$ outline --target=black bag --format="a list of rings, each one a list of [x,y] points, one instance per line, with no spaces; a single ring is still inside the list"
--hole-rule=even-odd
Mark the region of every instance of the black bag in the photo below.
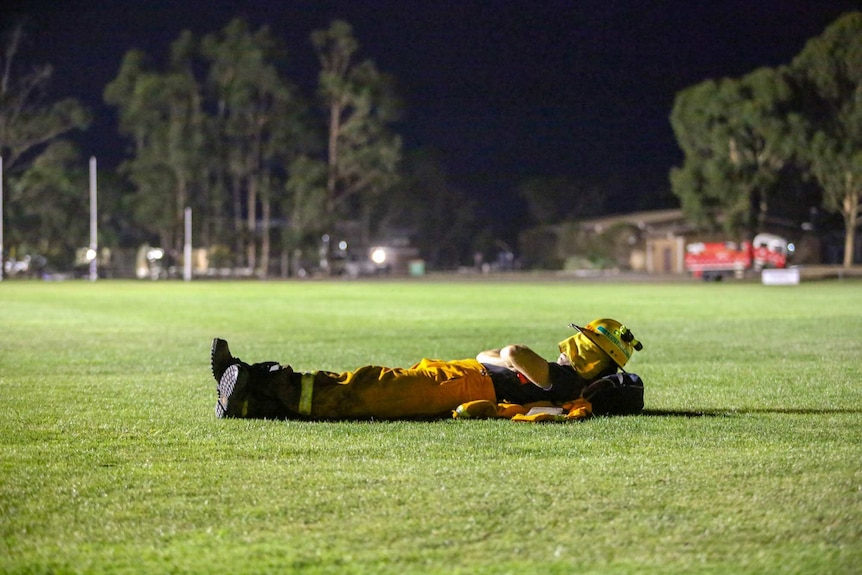
[[[644,405],[644,389],[643,382],[639,376],[632,373],[622,372],[598,379],[587,387],[581,396],[591,403],[593,415],[636,415],[642,413]]]

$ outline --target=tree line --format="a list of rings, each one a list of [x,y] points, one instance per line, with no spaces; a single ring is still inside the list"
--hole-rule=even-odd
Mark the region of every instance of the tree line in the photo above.
[[[117,111],[118,130],[128,143],[125,159],[115,172],[100,172],[100,245],[131,246],[150,241],[178,253],[182,250],[184,208],[193,208],[195,241],[223,265],[246,267],[265,278],[276,259],[318,252],[321,237],[348,234],[362,245],[385,229],[407,230],[431,267],[454,267],[496,241],[488,229],[475,229],[477,206],[451,181],[433,152],[406,152],[397,131],[404,110],[392,78],[358,55],[360,46],[349,23],[337,21],[309,36],[320,67],[314,94],[306,94],[287,76],[287,49],[266,25],[255,29],[238,18],[219,31],[199,37],[184,31],[172,44],[165,62],[157,62],[138,49],[127,52],[102,98]],[[836,21],[786,66],[758,69],[742,77],[708,80],[679,92],[669,118],[685,161],[670,171],[670,187],[690,220],[740,237],[764,229],[776,205],[819,203],[827,210],[842,214],[845,226],[844,264],[851,265],[859,219],[862,175],[862,13],[851,13]],[[21,26],[7,32],[0,61],[0,146],[6,182],[6,243],[21,253],[40,253],[61,266],[87,238],[87,214],[86,168],[73,141],[74,132],[87,129],[92,113],[73,99],[50,101],[47,95],[51,66],[26,67],[18,56],[24,34]],[[607,192],[602,186],[552,175],[521,183],[518,190],[535,225],[600,215]]]
[[[235,258],[233,264],[250,268],[266,276],[275,240],[279,251],[299,249],[309,238],[330,231],[340,219],[358,219],[365,224],[361,231],[364,238],[372,234],[370,213],[397,182],[402,150],[400,137],[391,129],[400,112],[390,79],[369,60],[356,61],[358,45],[348,24],[337,20],[328,29],[315,31],[311,36],[320,65],[316,115],[297,87],[283,73],[286,51],[266,26],[253,31],[244,20],[234,20],[219,32],[198,39],[185,31],[171,46],[169,60],[163,69],[154,68],[141,51],[127,52],[116,78],[105,88],[104,100],[118,109],[120,132],[133,143],[131,156],[120,169],[133,185],[134,213],[144,218],[162,246],[178,250],[182,241],[182,212],[189,205],[200,221],[197,236],[205,246],[224,245]]]
[[[248,268],[264,278],[272,267],[273,254],[312,254],[325,268],[330,258],[318,252],[323,236],[347,236],[364,246],[383,228],[413,230],[437,265],[450,265],[466,251],[470,239],[465,233],[446,231],[447,226],[471,215],[465,194],[450,184],[440,163],[428,153],[405,154],[396,128],[404,108],[394,89],[394,81],[370,60],[357,58],[360,47],[349,24],[339,20],[309,37],[320,65],[315,93],[307,96],[286,76],[287,49],[266,25],[256,29],[237,18],[218,31],[198,38],[186,30],[171,45],[166,62],[156,62],[140,49],[126,52],[115,78],[104,89],[103,99],[117,111],[119,133],[128,141],[125,159],[114,173],[100,172],[100,245],[130,246],[149,241],[177,254],[182,251],[185,208],[193,209],[195,244],[208,247],[219,265]],[[92,114],[73,99],[53,103],[43,98],[52,71],[48,65],[24,73],[15,58],[24,34],[20,26],[7,35],[2,63],[5,74],[0,92],[0,151],[5,159],[8,184],[7,241],[22,253],[33,251],[62,264],[86,238],[87,219],[70,216],[87,213],[86,176],[71,133],[88,128]],[[462,204],[463,212],[455,219],[441,207]]]
[[[760,68],[741,77],[708,80],[678,93],[669,119],[684,154],[684,164],[670,171],[671,187],[689,218],[706,226],[720,226],[730,235],[743,236],[764,230],[774,202],[794,203],[807,209],[812,198],[805,197],[806,183],[814,183],[814,194],[826,210],[839,213],[844,220],[844,266],[852,265],[857,231],[860,225],[862,182],[862,13],[856,12],[841,17],[816,38],[811,39],[789,64],[773,68]]]

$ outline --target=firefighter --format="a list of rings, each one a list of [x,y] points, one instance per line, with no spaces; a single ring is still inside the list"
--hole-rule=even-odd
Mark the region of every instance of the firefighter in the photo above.
[[[426,358],[409,368],[388,367],[369,365],[347,372],[338,373],[327,371],[296,372],[288,365],[272,362],[249,364],[232,355],[226,340],[215,338],[211,350],[211,369],[217,384],[218,397],[214,413],[220,418],[256,418],[275,419],[298,418],[328,420],[363,419],[432,419],[447,416],[463,404],[476,401],[527,404],[541,402],[557,405],[579,398],[590,383],[623,369],[634,351],[642,349],[642,345],[627,327],[612,319],[597,319],[582,327],[571,324],[577,333],[559,343],[560,354],[556,361],[548,362],[527,346],[516,344],[480,352],[476,358],[445,361]]]

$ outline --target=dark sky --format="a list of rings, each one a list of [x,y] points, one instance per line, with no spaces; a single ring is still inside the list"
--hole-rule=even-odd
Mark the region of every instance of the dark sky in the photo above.
[[[254,25],[268,24],[284,40],[289,50],[291,79],[311,94],[317,66],[308,37],[312,30],[326,27],[334,17],[351,22],[362,48],[359,54],[396,78],[408,112],[400,131],[409,147],[440,150],[452,182],[484,199],[511,200],[513,188],[526,177],[564,175],[586,179],[614,178],[626,191],[614,213],[651,207],[667,199],[668,170],[681,160],[668,120],[675,92],[709,78],[742,75],[758,67],[789,63],[805,44],[846,11],[862,9],[862,0],[722,0],[657,1],[653,0],[489,1],[328,1],[130,0],[6,0],[0,12],[4,29],[23,14],[31,15],[29,58],[55,65],[52,94],[77,97],[96,111],[96,122],[82,142],[84,154],[115,159],[123,144],[117,138],[112,111],[101,104],[102,89],[116,75],[123,53],[136,46],[161,61],[169,45],[184,28],[201,35],[221,29],[233,17],[242,16]]]

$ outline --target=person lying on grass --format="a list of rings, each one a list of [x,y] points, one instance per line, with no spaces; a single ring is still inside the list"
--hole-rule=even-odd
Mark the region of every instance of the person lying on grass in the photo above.
[[[547,361],[527,346],[515,344],[482,352],[474,359],[444,361],[427,358],[407,369],[368,365],[349,372],[338,373],[327,371],[296,372],[290,366],[271,361],[249,364],[232,355],[227,341],[217,338],[212,341],[211,368],[219,392],[214,414],[219,418],[350,420],[361,419],[432,419],[444,417],[484,417],[524,415],[531,406],[564,406],[569,412],[577,401],[580,415],[639,413],[643,406],[643,386],[638,377],[622,370],[633,353],[643,347],[627,327],[612,319],[597,319],[582,327],[571,324],[577,333],[559,343],[560,354],[556,361]],[[612,390],[633,385],[639,388],[640,403],[619,396]],[[506,406],[517,406],[514,412]]]

